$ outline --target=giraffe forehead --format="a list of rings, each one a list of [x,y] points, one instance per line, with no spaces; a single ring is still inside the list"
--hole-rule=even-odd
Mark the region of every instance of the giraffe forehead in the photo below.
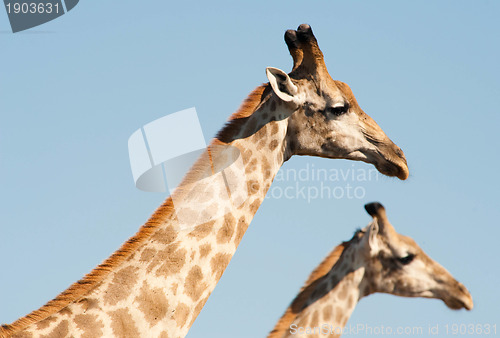
[[[385,239],[386,245],[393,255],[398,256],[403,256],[409,253],[421,255],[427,257],[423,251],[415,241],[410,237],[399,234],[397,236],[391,237],[389,241],[389,239]]]
[[[338,81],[333,80],[330,78],[323,80],[324,79],[317,80],[313,78],[308,79],[303,79],[298,82],[298,86],[303,93],[307,96],[312,103],[316,103],[325,102],[329,105],[333,106],[338,105],[343,105],[347,102],[350,102],[354,97],[348,86]]]

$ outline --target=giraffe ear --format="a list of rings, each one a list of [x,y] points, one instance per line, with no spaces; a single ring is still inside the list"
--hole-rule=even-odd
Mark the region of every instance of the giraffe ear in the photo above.
[[[289,76],[283,71],[277,68],[267,67],[266,72],[267,77],[274,92],[280,99],[286,102],[291,102],[298,103],[296,95],[298,92],[296,85],[294,85]]]
[[[368,236],[367,241],[368,250],[370,254],[370,256],[375,256],[378,252],[380,249],[378,236],[379,232],[379,227],[377,219],[375,219],[369,224],[368,229],[368,233],[365,235]]]
[[[368,249],[370,253],[370,256],[374,256],[379,250],[379,242],[378,235],[381,230],[380,227],[379,222],[383,222],[385,214],[385,208],[380,203],[376,202],[365,204],[364,207],[368,214],[374,218],[368,227],[368,232],[367,234],[368,238],[367,243]]]

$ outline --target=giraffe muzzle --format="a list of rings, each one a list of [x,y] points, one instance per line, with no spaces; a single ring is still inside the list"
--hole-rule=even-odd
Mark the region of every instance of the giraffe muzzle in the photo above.
[[[465,309],[469,311],[473,309],[473,300],[471,295],[465,286],[459,282],[455,280],[451,283],[454,284],[452,288],[446,288],[443,290],[436,292],[440,295],[438,297],[442,299],[448,308],[455,310]]]

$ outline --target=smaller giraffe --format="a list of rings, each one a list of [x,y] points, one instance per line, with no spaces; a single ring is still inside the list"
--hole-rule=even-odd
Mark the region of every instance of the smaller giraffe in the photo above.
[[[470,311],[473,307],[472,297],[466,288],[454,278],[446,269],[426,255],[418,245],[410,238],[397,233],[387,219],[384,207],[379,203],[365,204],[366,211],[373,217],[373,221],[365,228],[356,232],[352,239],[337,246],[312,273],[296,298],[292,302],[267,338],[303,336],[312,337],[328,336],[339,337],[358,301],[363,297],[378,292],[407,297],[420,297],[441,299],[449,308],[457,310],[464,308]]]

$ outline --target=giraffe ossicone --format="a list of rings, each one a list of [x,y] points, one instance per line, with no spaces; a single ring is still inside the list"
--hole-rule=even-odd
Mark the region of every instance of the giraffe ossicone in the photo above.
[[[366,204],[365,209],[373,218],[372,222],[363,229],[356,232],[352,239],[337,246],[312,273],[304,285],[271,332],[268,337],[277,338],[292,337],[306,333],[308,337],[337,337],[341,335],[346,324],[358,301],[362,298],[374,293],[386,293],[406,297],[419,297],[440,299],[451,309],[457,310],[463,308],[469,310],[473,309],[473,300],[468,290],[460,283],[443,267],[431,258],[409,237],[398,234],[387,218],[384,207],[378,202]]]
[[[290,74],[269,67],[266,72],[269,82],[256,88],[213,140],[176,189],[174,197],[169,197],[137,232],[104,262],[47,304],[9,325],[0,327],[0,336],[33,337],[42,335],[63,337],[104,336],[181,337],[185,336],[224,272],[279,169],[293,155],[305,155],[361,161],[374,165],[382,174],[406,179],[409,173],[405,157],[400,148],[392,142],[374,120],[362,111],[348,85],[332,79],[326,68],[321,51],[309,25],[302,25],[295,31],[287,31],[285,39],[295,64]],[[217,172],[217,167],[223,167],[227,156],[217,146],[237,148],[243,173],[224,170],[224,177],[205,181],[207,173]],[[221,203],[224,194],[231,194],[231,203]]]

